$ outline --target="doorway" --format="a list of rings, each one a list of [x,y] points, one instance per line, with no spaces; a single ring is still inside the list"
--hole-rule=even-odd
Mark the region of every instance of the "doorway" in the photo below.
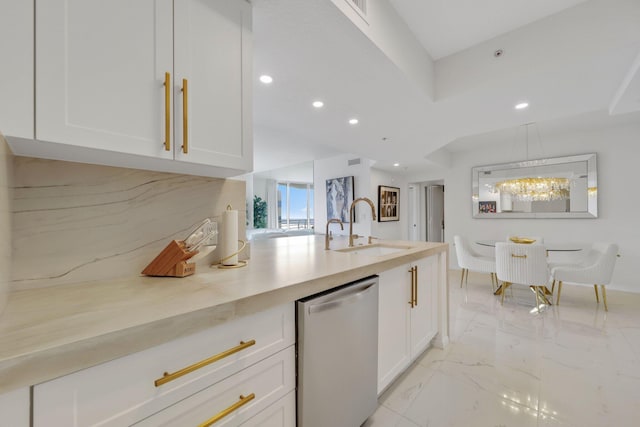
[[[426,222],[425,226],[426,234],[426,241],[433,242],[444,242],[444,185],[428,185],[424,187],[425,189],[425,202]]]

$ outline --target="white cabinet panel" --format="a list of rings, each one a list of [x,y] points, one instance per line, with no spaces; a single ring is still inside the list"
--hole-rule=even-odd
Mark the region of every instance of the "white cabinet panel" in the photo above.
[[[433,255],[409,264],[379,273],[379,319],[378,352],[378,393],[380,393],[396,378],[428,347],[438,332],[438,315],[439,311],[438,290],[441,278],[439,271],[441,267],[440,255]],[[417,267],[417,287],[412,291],[413,281],[411,269]]]
[[[30,401],[29,388],[26,387],[5,393],[0,395],[0,425],[10,427],[30,427]]]
[[[294,304],[286,304],[251,316],[243,317],[185,337],[41,384],[34,386],[34,427],[56,425],[67,426],[100,424],[106,426],[129,425],[162,410],[168,406],[197,392],[254,364],[270,355],[294,344],[295,337]],[[248,342],[255,339],[255,344],[157,387],[153,382],[163,377],[164,372],[174,373],[189,366],[235,347],[242,341]]]
[[[438,307],[437,303],[438,287],[438,255],[434,255],[420,260],[411,265],[417,267],[417,286],[416,305],[410,310],[411,320],[411,359],[413,360],[425,350],[437,333],[437,319]]]
[[[34,54],[34,1],[0,0],[1,21],[0,28],[0,58],[1,63],[0,94],[0,133],[6,136],[26,138],[33,138],[34,122],[34,104],[33,100],[34,92],[33,80]]]
[[[295,388],[295,350],[292,346],[192,396],[177,403],[158,413],[134,425],[138,427],[181,427],[191,425],[200,425],[214,417],[219,417],[214,426],[238,426],[268,406],[273,404]],[[227,415],[221,416],[226,409],[230,409]]]
[[[250,117],[245,117],[250,111],[251,100],[250,93],[245,93],[251,86],[252,73],[250,47],[251,10],[249,4],[242,1],[216,0],[175,0],[175,119],[176,159],[195,163],[223,165],[230,168],[251,169],[251,127],[243,129],[243,123],[250,123]],[[186,119],[184,117],[184,80],[188,81],[188,104]],[[184,131],[185,120],[188,124],[188,153],[184,149],[185,136]]]
[[[410,313],[409,309],[411,276],[408,264],[379,273],[379,324],[378,347],[378,393],[388,386],[410,363]]]
[[[165,150],[163,143],[165,139],[165,101],[163,84],[166,72],[172,72],[173,66],[172,0],[115,0],[107,2],[99,0],[50,0],[36,4],[36,139],[118,152],[173,159],[173,153]]]

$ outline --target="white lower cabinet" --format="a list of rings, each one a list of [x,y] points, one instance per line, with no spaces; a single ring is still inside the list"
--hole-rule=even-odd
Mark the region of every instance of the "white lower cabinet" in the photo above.
[[[243,422],[242,427],[296,427],[296,395],[295,390],[290,392],[285,396],[244,423]]]
[[[238,425],[240,419],[247,420],[295,388],[295,365],[293,356],[295,337],[294,305],[290,303],[249,316],[243,317],[179,339],[34,386],[33,391],[33,426],[127,426],[149,419],[164,419],[164,425],[181,425],[180,408],[194,408],[193,413],[204,416],[201,422],[211,417],[220,410],[236,403],[241,395],[255,393],[255,397],[237,412],[246,416],[230,418],[215,425]],[[249,381],[254,377],[256,382]]]
[[[30,401],[29,388],[25,387],[20,389],[14,390],[0,395],[0,426],[15,427],[29,427],[30,423]]]
[[[438,311],[439,255],[433,255],[379,274],[379,324],[378,347],[378,393],[380,393],[396,378],[428,347],[438,331],[437,317]]]
[[[222,426],[239,426],[264,409],[277,401],[289,392],[295,389],[295,350],[292,346],[228,378],[177,403],[158,413],[135,424],[136,427],[174,427],[207,425]]]

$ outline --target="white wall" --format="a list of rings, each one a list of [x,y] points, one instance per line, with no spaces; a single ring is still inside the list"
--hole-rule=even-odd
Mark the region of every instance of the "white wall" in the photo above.
[[[399,221],[387,222],[380,222],[376,220],[372,225],[372,235],[381,239],[402,240],[408,240],[408,222],[409,214],[408,209],[409,205],[408,200],[408,185],[406,179],[385,171],[375,169],[371,169],[371,193],[374,198],[372,199],[378,209],[378,186],[382,185],[387,186],[400,188],[399,209]]]
[[[339,156],[314,161],[314,210],[315,232],[319,234],[325,234],[325,230],[327,218],[326,197],[326,179],[354,176],[354,198],[367,197],[373,201],[377,209],[376,195],[371,191],[371,161],[361,157],[361,163],[353,166],[348,165],[348,160],[360,158],[354,155],[347,154]],[[360,235],[371,236],[372,222],[371,210],[366,203],[358,203],[356,210],[356,221],[353,226],[353,232]],[[349,235],[349,224],[344,224],[344,228],[342,232],[338,224],[332,224],[330,230],[337,235]]]
[[[568,133],[546,136],[542,135],[542,147],[546,157],[561,156],[596,152],[598,165],[598,189],[599,217],[595,219],[473,219],[471,212],[471,168],[475,166],[523,160],[511,141],[453,153],[451,168],[435,168],[411,177],[412,183],[437,179],[445,179],[445,240],[451,244],[455,233],[467,236],[470,240],[485,239],[503,239],[509,233],[519,235],[542,235],[547,242],[573,242],[587,245],[595,241],[614,242],[619,245],[621,257],[617,262],[611,287],[632,292],[640,292],[635,268],[640,262],[640,249],[637,243],[640,239],[640,228],[636,220],[640,214],[640,198],[637,193],[635,175],[640,157],[640,124],[629,124],[586,131],[572,131]],[[451,267],[458,268],[454,250],[451,250]]]
[[[419,88],[430,98],[434,100],[434,78],[435,74],[434,63],[431,57],[393,7],[388,0],[368,0],[366,21],[355,11],[346,0],[331,0],[335,5],[403,72]]]

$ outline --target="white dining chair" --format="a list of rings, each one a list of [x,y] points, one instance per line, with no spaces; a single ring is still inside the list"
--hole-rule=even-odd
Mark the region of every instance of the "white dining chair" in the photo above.
[[[530,245],[501,242],[497,242],[495,247],[496,253],[496,271],[497,279],[502,282],[501,291],[501,304],[504,304],[504,298],[507,288],[513,284],[520,284],[528,286],[533,290],[536,296],[536,306],[540,307],[541,301],[547,304],[551,304],[547,297],[550,293],[546,286],[549,279],[549,274],[546,255],[546,248],[542,245]]]
[[[485,273],[489,273],[491,277],[492,287],[493,291],[497,288],[498,284],[495,274],[495,258],[488,256],[483,256],[473,251],[466,240],[466,239],[458,235],[454,235],[454,244],[458,263],[462,270],[460,285],[461,288],[464,282],[468,282],[468,270]]]
[[[597,304],[600,302],[598,291],[598,285],[600,285],[605,311],[608,311],[605,286],[610,283],[618,253],[618,245],[611,243],[594,243],[588,254],[580,263],[568,265],[559,265],[551,269],[551,276],[554,282],[558,281],[558,288],[556,304],[559,304],[563,281],[573,284],[590,286],[593,285],[595,292]]]

